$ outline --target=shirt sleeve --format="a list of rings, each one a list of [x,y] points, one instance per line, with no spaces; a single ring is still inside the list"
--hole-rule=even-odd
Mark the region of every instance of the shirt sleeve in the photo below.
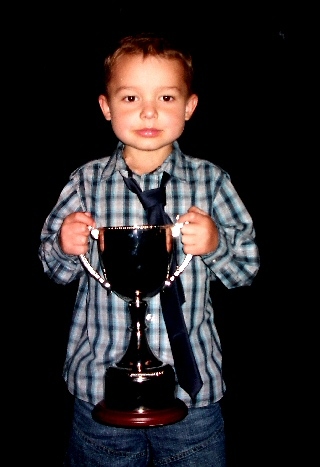
[[[219,243],[217,249],[213,252],[202,256],[202,260],[210,269],[213,275],[213,279],[220,279],[223,284],[228,288],[232,288],[249,285],[251,284],[258,271],[260,265],[260,261],[258,247],[255,240],[256,235],[251,216],[245,206],[231,182],[229,175],[226,172],[222,171],[215,184],[216,190],[212,205],[212,216],[217,226],[219,233]]]
[[[82,205],[81,199],[79,195],[78,184],[78,175],[72,174],[69,181],[62,191],[56,204],[46,219],[40,234],[40,246],[38,251],[38,255],[43,267],[44,272],[53,280],[57,283],[62,284],[66,284],[78,278],[84,271],[78,256],[68,255],[61,250],[59,240],[59,235],[61,226],[66,216],[74,212],[85,211],[86,207]]]

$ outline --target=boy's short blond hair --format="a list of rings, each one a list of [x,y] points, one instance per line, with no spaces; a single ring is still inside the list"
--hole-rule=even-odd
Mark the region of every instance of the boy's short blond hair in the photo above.
[[[124,55],[137,55],[141,54],[145,57],[150,56],[157,56],[171,60],[178,60],[184,68],[184,77],[187,87],[189,96],[193,91],[193,82],[194,72],[192,58],[190,53],[180,47],[176,46],[164,37],[151,34],[140,34],[133,36],[127,36],[121,39],[116,49],[104,59],[104,82],[106,95],[108,92],[108,86],[114,65],[118,58]]]

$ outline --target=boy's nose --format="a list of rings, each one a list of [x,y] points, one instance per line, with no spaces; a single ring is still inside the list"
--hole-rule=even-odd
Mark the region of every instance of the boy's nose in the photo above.
[[[140,116],[142,117],[140,118],[153,118],[157,116],[157,112],[156,107],[153,103],[145,103],[142,108]]]

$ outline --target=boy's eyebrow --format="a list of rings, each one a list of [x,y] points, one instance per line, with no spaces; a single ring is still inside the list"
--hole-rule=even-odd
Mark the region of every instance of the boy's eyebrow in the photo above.
[[[138,90],[141,88],[138,86],[120,86],[115,89],[115,92],[118,92],[132,90]],[[177,86],[162,86],[158,88],[156,88],[157,91],[170,90],[176,90],[180,91],[181,87]]]

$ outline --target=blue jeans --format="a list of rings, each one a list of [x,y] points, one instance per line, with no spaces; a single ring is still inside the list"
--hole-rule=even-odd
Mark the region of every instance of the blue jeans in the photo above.
[[[64,465],[66,467],[90,467],[107,466],[117,467],[164,466],[168,465],[178,467],[226,467],[224,422],[219,402],[202,408],[190,408],[188,414],[182,421],[169,425],[146,428],[123,428],[107,426],[96,422],[92,419],[91,413],[93,406],[83,401],[75,399],[73,423],[68,451]]]

